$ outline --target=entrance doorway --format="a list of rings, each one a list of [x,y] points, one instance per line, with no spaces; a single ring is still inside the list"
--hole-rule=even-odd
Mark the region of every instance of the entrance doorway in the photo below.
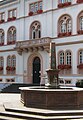
[[[40,82],[40,67],[41,69],[40,58],[39,57],[35,57],[33,61],[33,84],[38,84],[39,86]]]

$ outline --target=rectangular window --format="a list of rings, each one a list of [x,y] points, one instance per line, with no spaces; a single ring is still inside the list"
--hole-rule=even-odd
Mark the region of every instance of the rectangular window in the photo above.
[[[71,0],[59,0],[59,3],[62,3],[71,2]]]
[[[42,2],[40,2],[39,5],[39,9],[42,10]]]
[[[5,13],[3,12],[4,13],[0,13],[0,21],[5,19]]]
[[[16,17],[17,12],[16,9],[14,9],[9,11],[8,12],[8,17],[11,18]]]
[[[42,1],[38,1],[38,2],[30,4],[29,9],[30,7],[29,11],[35,13],[37,13],[38,10],[42,10]]]

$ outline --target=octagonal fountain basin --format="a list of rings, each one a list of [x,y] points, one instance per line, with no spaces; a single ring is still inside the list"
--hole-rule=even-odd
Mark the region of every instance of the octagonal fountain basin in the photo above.
[[[45,109],[60,110],[64,110],[64,109],[68,110],[73,109],[73,110],[78,109],[83,109],[83,89],[79,88],[67,88],[51,89],[52,88],[48,89],[50,88],[46,89],[46,88],[42,86],[40,87],[36,86],[38,87],[22,87],[18,88],[21,90],[21,102],[23,102],[26,107],[30,107],[37,108]]]

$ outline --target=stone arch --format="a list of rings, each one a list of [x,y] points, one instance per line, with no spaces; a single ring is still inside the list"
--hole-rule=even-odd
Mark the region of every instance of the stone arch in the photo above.
[[[32,77],[33,79],[32,71],[32,67],[33,61],[35,57],[39,57],[41,62],[41,69],[40,67],[41,71],[41,75],[43,72],[43,60],[42,56],[38,53],[33,54],[35,53],[32,54],[30,55],[27,62],[27,67],[28,65],[27,69],[27,73],[28,83],[32,83]],[[41,83],[41,80],[40,81]]]
[[[63,14],[62,16],[59,17],[59,19],[58,19],[57,28],[58,28],[58,34],[61,33],[61,24],[62,24],[62,22],[64,22],[65,21],[66,22],[66,25],[70,24],[68,23],[68,21],[71,21],[71,30],[70,31],[72,32],[72,17],[69,15],[68,14]],[[66,32],[68,32],[66,28]],[[67,26],[66,26],[67,27]]]
[[[77,17],[77,31],[79,34],[80,29],[81,31],[80,24],[80,18],[82,18],[83,20],[83,10],[81,11],[80,12]]]

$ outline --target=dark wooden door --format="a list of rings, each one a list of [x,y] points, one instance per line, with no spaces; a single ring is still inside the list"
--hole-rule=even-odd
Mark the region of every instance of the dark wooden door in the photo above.
[[[40,69],[41,67],[40,62],[40,58],[39,57],[35,57],[33,61],[33,84],[40,84]]]

